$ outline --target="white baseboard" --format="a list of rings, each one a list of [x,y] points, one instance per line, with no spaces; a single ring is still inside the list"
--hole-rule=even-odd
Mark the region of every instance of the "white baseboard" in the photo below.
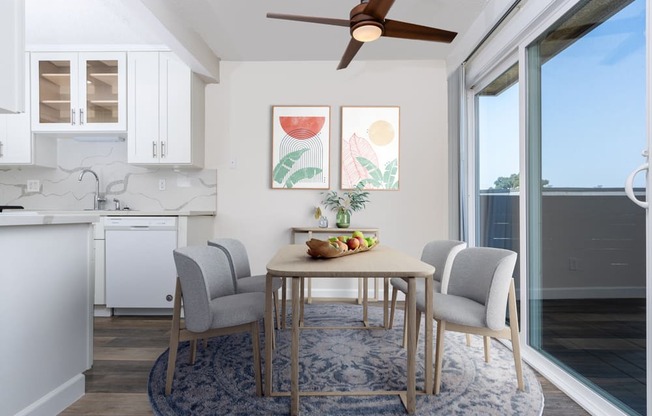
[[[112,316],[112,309],[108,308],[104,305],[94,305],[94,317],[108,317]]]
[[[85,376],[82,374],[78,374],[41,398],[16,414],[16,416],[48,416],[55,415],[60,413],[79,399],[85,394]]]

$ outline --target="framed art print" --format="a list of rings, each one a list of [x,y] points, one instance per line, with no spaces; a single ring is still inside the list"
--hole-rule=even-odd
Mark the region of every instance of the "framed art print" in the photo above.
[[[399,121],[399,107],[395,106],[379,107],[343,107],[341,109],[342,134],[341,141],[341,189],[353,189],[361,182],[365,190],[399,190],[399,142],[400,138]]]
[[[273,106],[272,117],[272,189],[329,189],[330,119],[330,106]]]

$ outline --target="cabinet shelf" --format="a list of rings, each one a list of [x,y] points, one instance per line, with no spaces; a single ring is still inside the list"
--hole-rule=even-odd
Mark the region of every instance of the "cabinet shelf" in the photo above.
[[[43,73],[39,76],[59,86],[70,86],[70,73]]]
[[[43,105],[57,109],[65,109],[70,108],[70,100],[42,100],[39,102]]]
[[[118,82],[118,74],[116,73],[88,73],[89,77],[108,85],[112,87],[116,86]]]
[[[91,100],[90,103],[92,105],[108,109],[115,109],[118,105],[118,100]]]

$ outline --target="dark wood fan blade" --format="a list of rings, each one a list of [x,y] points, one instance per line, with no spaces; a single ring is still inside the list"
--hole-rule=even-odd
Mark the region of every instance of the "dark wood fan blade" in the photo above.
[[[306,22],[339,26],[350,27],[350,20],[316,17],[295,15],[281,14],[271,13],[267,13],[267,18],[279,19],[286,20]]]
[[[337,68],[338,70],[346,68],[352,60],[359,50],[364,43],[351,38],[351,39]]]
[[[388,20],[385,20],[383,36],[388,37],[408,39],[431,41],[451,43],[458,33],[424,26],[398,21]]]
[[[394,3],[395,0],[370,0],[364,10],[364,14],[372,16],[380,20],[383,20]]]

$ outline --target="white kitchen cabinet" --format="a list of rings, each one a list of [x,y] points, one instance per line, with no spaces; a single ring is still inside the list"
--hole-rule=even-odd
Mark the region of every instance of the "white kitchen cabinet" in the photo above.
[[[150,164],[189,167],[202,167],[204,162],[204,95],[205,83],[171,52],[128,52],[128,163],[149,165]]]
[[[42,53],[32,53],[31,64],[31,93],[32,131],[39,133],[97,133],[101,132],[124,133],[127,127],[126,112],[126,54],[122,52],[60,52]]]
[[[0,4],[0,56],[2,56],[2,63],[0,67],[0,113],[17,113],[25,111],[24,90],[26,68],[22,58],[25,48],[25,6],[23,0],[2,0]]]
[[[20,166],[27,165],[50,167],[56,167],[57,153],[57,147],[56,139],[49,137],[34,137],[31,131],[29,110],[23,113],[13,114],[0,114],[0,165]],[[26,100],[29,100],[29,89],[27,84],[24,92],[26,96]],[[29,54],[26,54],[25,61],[29,61]]]

